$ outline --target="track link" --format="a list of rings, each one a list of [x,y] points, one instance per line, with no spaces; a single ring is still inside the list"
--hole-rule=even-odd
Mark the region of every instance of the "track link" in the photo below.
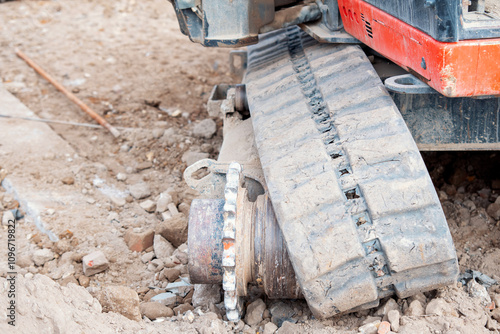
[[[320,44],[294,27],[264,36],[259,44],[249,48],[249,64],[245,78],[256,143],[273,206],[299,283],[310,307],[316,317],[323,318],[358,308],[377,306],[379,299],[395,293],[402,298],[454,282],[458,273],[455,251],[445,218],[433,186],[419,152],[401,116],[363,51],[356,45]]]

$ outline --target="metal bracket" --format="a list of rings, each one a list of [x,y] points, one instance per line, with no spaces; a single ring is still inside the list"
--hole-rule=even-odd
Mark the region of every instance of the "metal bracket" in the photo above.
[[[333,31],[329,30],[322,22],[315,22],[311,23],[299,24],[299,27],[312,37],[320,42],[325,43],[333,43],[356,44],[362,44],[359,40],[354,37],[346,32],[343,28],[339,30]]]
[[[389,91],[408,94],[434,94],[438,93],[434,89],[411,74],[405,74],[391,77],[386,79],[384,84]]]
[[[184,172],[184,178],[189,187],[198,191],[202,194],[204,198],[223,198],[226,181],[226,174],[230,164],[226,162],[220,162],[210,159],[204,159],[198,161],[186,168]],[[256,165],[245,164],[243,170],[243,175],[260,183],[265,188],[265,179],[261,167]],[[199,179],[195,178],[193,174],[205,168],[210,173]]]
[[[340,16],[337,0],[316,0],[316,4],[317,4],[321,11],[322,15],[321,21],[325,27],[332,31],[336,31],[344,27]]]
[[[239,76],[243,76],[244,72],[246,71],[248,58],[247,51],[245,50],[234,50],[229,53],[229,60],[230,72],[235,75]],[[236,58],[240,58],[240,62],[239,66],[235,65],[235,60]]]
[[[235,85],[220,84],[214,86],[211,92],[209,99],[207,103],[207,108],[208,114],[212,117],[218,117],[222,114],[227,113],[223,111],[234,111],[234,99],[230,93],[230,89],[235,87]]]

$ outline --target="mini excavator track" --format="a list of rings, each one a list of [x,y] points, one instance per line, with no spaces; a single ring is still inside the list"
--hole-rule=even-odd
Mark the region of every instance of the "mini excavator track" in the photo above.
[[[255,137],[255,141],[273,207],[301,290],[315,316],[321,319],[354,309],[377,306],[380,298],[393,294],[401,298],[455,282],[458,272],[456,256],[450,233],[435,190],[416,145],[403,119],[360,46],[343,44],[320,44],[295,27],[262,36],[259,44],[248,48],[248,68],[244,79]]]

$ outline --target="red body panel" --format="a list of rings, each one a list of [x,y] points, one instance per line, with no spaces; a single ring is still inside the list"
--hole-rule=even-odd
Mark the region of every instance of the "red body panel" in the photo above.
[[[454,43],[439,42],[421,31],[361,0],[338,0],[340,10],[344,26],[346,31],[370,47],[415,75],[442,94],[449,97],[468,96],[500,95],[500,39],[465,40]]]

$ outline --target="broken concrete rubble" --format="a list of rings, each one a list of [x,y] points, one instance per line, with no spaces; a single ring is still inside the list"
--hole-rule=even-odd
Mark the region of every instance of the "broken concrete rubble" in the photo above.
[[[192,300],[193,307],[197,307],[208,308],[212,304],[217,304],[221,302],[221,286],[218,284],[194,284],[194,292]]]
[[[156,234],[154,237],[153,249],[155,254],[158,259],[165,259],[169,257],[174,253],[175,249],[170,243],[169,241],[168,241],[160,235]]]
[[[155,302],[148,302],[144,303],[141,303],[140,306],[141,315],[146,317],[150,319],[150,320],[154,320],[158,318],[166,317],[170,317],[174,315],[174,313],[172,309],[162,304]]]
[[[262,299],[258,299],[253,302],[249,304],[246,310],[245,321],[248,325],[253,326],[257,325],[259,323],[263,320],[263,315],[265,308],[266,310],[266,305]]]
[[[150,196],[151,192],[150,188],[148,184],[144,182],[142,182],[129,186],[129,188],[130,194],[136,199],[138,200],[146,198]]]
[[[150,301],[162,304],[166,306],[175,306],[175,305],[177,301],[177,295],[173,293],[169,292],[163,292],[152,297]]]
[[[157,224],[155,228],[155,233],[162,236],[171,243],[174,247],[178,247],[187,241],[187,232],[188,224],[187,219],[185,215],[181,213],[177,213],[177,214],[166,220]]]
[[[104,312],[114,312],[119,313],[132,320],[139,321],[141,320],[141,315],[139,307],[139,297],[135,291],[125,286],[108,286],[96,293],[96,297],[102,306]]]
[[[142,208],[146,211],[150,213],[154,212],[156,208],[156,204],[154,201],[150,200],[147,200],[140,203],[141,208]]]
[[[210,139],[216,132],[216,123],[211,119],[207,118],[198,123],[194,125],[193,132],[194,136],[199,137]]]
[[[146,249],[152,246],[154,237],[154,231],[150,229],[151,230],[133,229],[128,229],[125,235],[124,239],[128,246],[131,251],[141,252]]]
[[[82,258],[83,271],[86,276],[90,276],[104,271],[109,268],[109,262],[106,257],[102,251],[95,251],[89,254],[88,254]]]
[[[54,253],[49,249],[43,248],[45,249],[40,249],[35,251],[33,254],[32,258],[34,263],[38,266],[42,266],[47,262],[53,259],[54,259]]]

